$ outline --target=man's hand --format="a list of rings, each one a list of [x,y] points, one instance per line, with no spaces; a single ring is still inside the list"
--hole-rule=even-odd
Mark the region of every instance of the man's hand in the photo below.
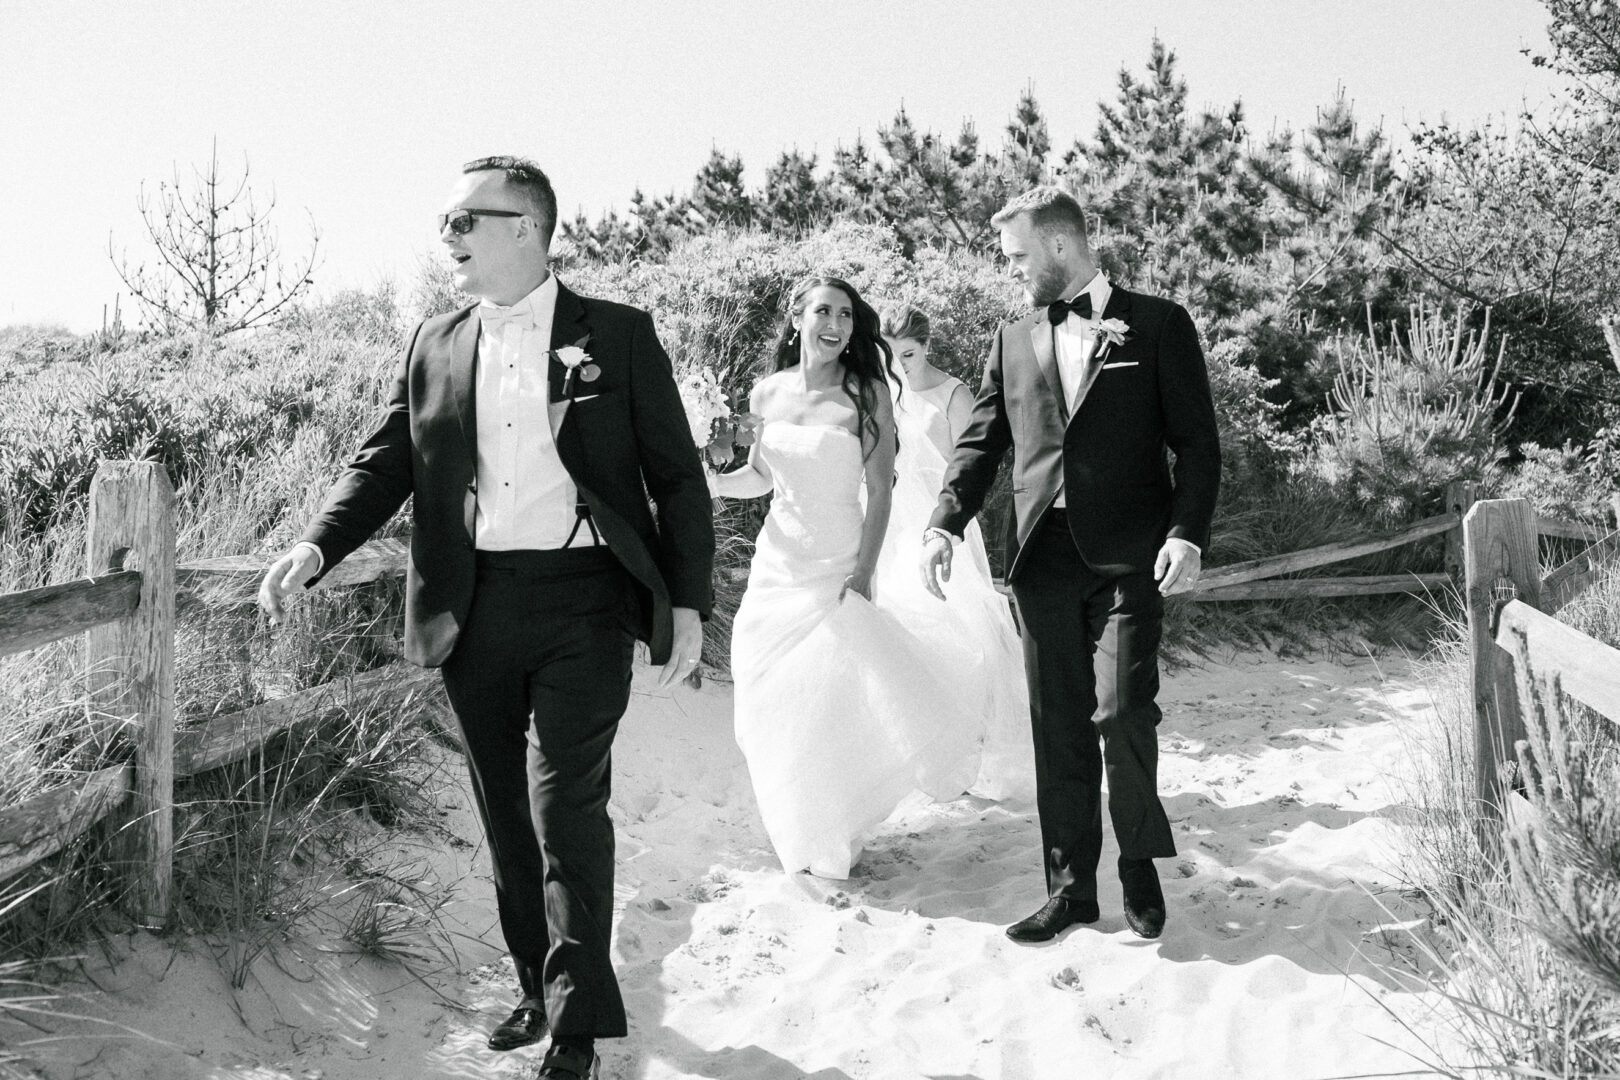
[[[1196,586],[1201,568],[1201,551],[1195,544],[1175,538],[1166,539],[1157,557],[1153,573],[1159,584],[1159,592],[1164,596],[1189,591]]]
[[[695,672],[701,653],[703,638],[701,617],[695,609],[683,607],[672,607],[673,637],[671,654],[668,662],[662,668],[658,684],[660,689],[670,687],[679,679],[683,679]]]
[[[950,581],[952,560],[952,542],[938,532],[926,534],[922,545],[920,567],[925,587],[931,594],[942,601],[946,599],[941,583]]]
[[[291,594],[302,591],[306,583],[320,569],[320,556],[311,544],[300,543],[276,561],[267,572],[258,591],[258,603],[268,616],[272,625],[280,625],[285,618],[284,599]]]

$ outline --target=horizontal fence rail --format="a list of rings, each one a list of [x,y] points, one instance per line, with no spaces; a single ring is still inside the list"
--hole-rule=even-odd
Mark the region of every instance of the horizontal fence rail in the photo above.
[[[210,602],[254,599],[263,576],[274,560],[256,556],[235,555],[180,563],[176,568],[177,584]],[[313,586],[312,591],[341,586],[350,586],[404,574],[408,559],[408,539],[385,538],[372,540],[360,546]]]
[[[1506,604],[1500,614],[1496,641],[1499,647],[1518,656],[1536,673],[1555,673],[1559,690],[1616,723],[1620,723],[1620,651],[1598,641],[1517,599]]]
[[[1444,573],[1409,573],[1396,575],[1354,576],[1253,581],[1241,584],[1202,589],[1189,593],[1188,598],[1196,602],[1211,602],[1227,600],[1264,600],[1315,597],[1321,598],[1363,596],[1400,593],[1428,593],[1452,586],[1452,578]]]
[[[25,651],[86,632],[91,629],[125,617],[135,610],[140,598],[141,574],[135,571],[114,571],[98,577],[90,577],[0,596],[0,656]]]
[[[176,738],[175,759],[177,776],[193,775],[247,758],[261,749],[269,740],[328,709],[358,700],[403,697],[430,689],[434,683],[431,672],[405,664],[395,664],[331,681],[236,712],[214,718],[202,726],[179,733]]]
[[[1199,589],[1205,591],[1276,577],[1284,574],[1345,561],[1399,547],[1455,529],[1461,523],[1461,514],[1447,513],[1426,519],[1389,536],[1336,542],[1307,550],[1211,568],[1201,575]]]
[[[133,789],[134,769],[130,764],[98,770],[70,784],[54,788],[0,813],[0,880],[5,880],[52,855],[105,818],[127,799]]]
[[[1543,610],[1549,614],[1554,613],[1601,574],[1604,560],[1620,554],[1620,530],[1593,544],[1553,570],[1542,580]]]

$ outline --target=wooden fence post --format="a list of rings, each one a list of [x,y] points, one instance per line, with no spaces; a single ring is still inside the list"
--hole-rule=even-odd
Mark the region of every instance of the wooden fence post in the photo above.
[[[1446,544],[1444,568],[1457,586],[1462,586],[1465,578],[1465,567],[1463,526],[1460,520],[1458,526],[1446,534]],[[1467,481],[1455,480],[1447,485],[1443,513],[1456,513],[1461,517],[1465,516],[1475,500],[1475,486]]]
[[[126,911],[143,926],[161,928],[169,915],[173,862],[175,528],[172,515],[173,489],[163,467],[155,462],[103,462],[91,484],[87,552],[87,575],[96,576],[110,569],[132,569],[142,573],[139,603],[128,617],[87,632],[85,654],[93,706],[113,715],[130,717],[135,750],[133,791],[126,810],[109,818],[116,866],[124,873]]]
[[[1515,742],[1525,737],[1512,656],[1496,645],[1496,614],[1501,603],[1514,598],[1540,610],[1540,576],[1535,512],[1525,500],[1483,500],[1471,506],[1463,522],[1467,612],[1470,635],[1470,659],[1475,725],[1475,791],[1480,811],[1480,834],[1489,846],[1495,846],[1495,822],[1499,821],[1505,802],[1507,772],[1516,760]]]

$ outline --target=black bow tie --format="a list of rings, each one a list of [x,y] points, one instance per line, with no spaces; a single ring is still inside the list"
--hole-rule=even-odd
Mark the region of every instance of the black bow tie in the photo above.
[[[1049,320],[1053,326],[1061,325],[1071,313],[1082,319],[1090,319],[1092,314],[1092,305],[1090,293],[1083,293],[1071,301],[1059,299],[1046,306]]]

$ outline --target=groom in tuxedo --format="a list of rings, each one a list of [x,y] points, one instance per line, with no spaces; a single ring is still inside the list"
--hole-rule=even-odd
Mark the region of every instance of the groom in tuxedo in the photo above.
[[[629,698],[634,641],[643,639],[666,686],[695,668],[712,599],[713,525],[707,485],[667,357],[645,311],[578,296],[549,273],[549,248],[558,212],[546,173],[525,159],[494,156],[469,163],[452,189],[438,224],[457,286],[479,302],[420,323],[406,348],[380,425],[343,472],[300,541],[267,572],[259,602],[279,622],[285,597],[315,582],[412,500],[404,646],[409,661],[439,669],[461,731],[478,811],[489,843],[501,924],[522,994],[512,1014],[489,1038],[491,1049],[506,1050],[553,1034],[540,1077],[590,1077],[599,1067],[593,1040],[626,1035],[626,1015],[609,956],[615,842],[608,813],[611,743]]]
[[[1006,930],[1018,942],[1046,941],[1071,924],[1098,920],[1097,870],[1102,850],[1101,785],[1105,775],[1127,923],[1142,938],[1157,938],[1165,922],[1165,905],[1153,859],[1175,855],[1172,832],[1157,793],[1158,656],[1164,596],[1193,587],[1208,543],[1220,474],[1220,451],[1206,367],[1194,325],[1181,305],[1114,286],[1097,270],[1080,204],[1056,187],[1039,187],[1015,199],[993,218],[1011,272],[1036,308],[1030,315],[998,328],[969,424],[959,439],[922,547],[925,584],[943,600],[953,544],[982,505],[1006,450],[1013,450],[1013,513],[1008,532],[1006,573],[1023,623],[1047,894],[1043,907]]]

